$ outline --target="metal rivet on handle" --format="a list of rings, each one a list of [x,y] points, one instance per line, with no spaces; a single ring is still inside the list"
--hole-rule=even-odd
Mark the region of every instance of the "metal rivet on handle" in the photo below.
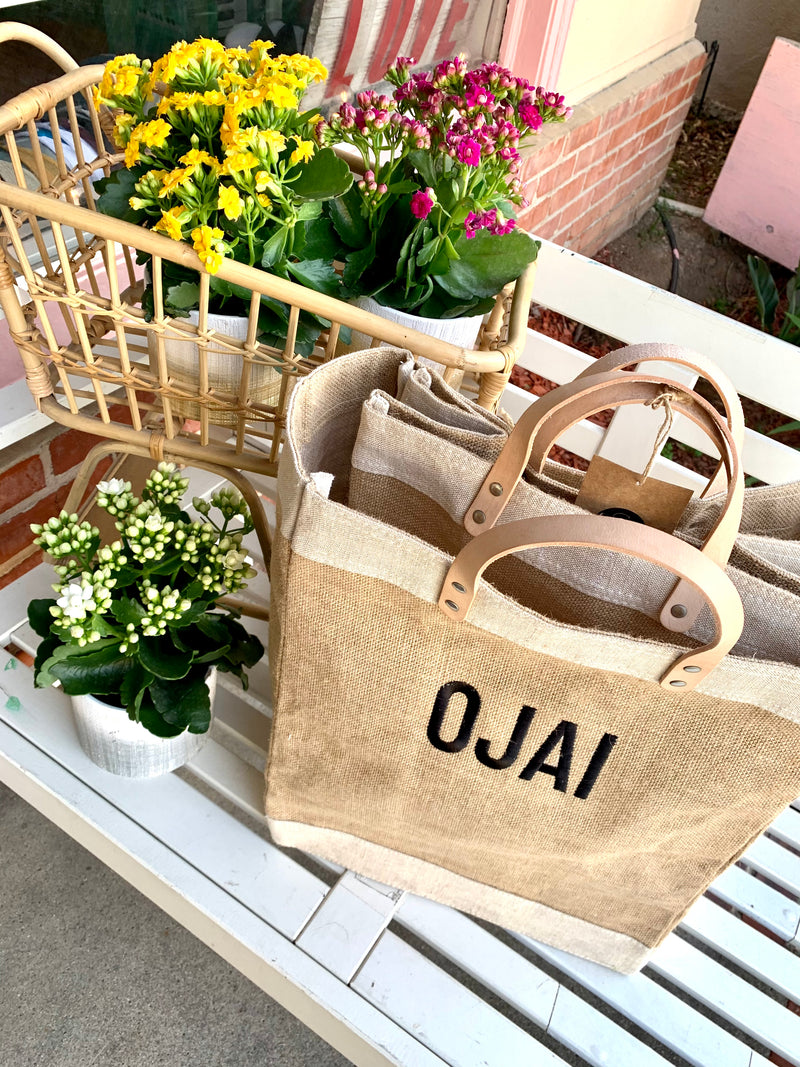
[[[463,593],[466,591],[464,586],[457,582],[452,582],[452,585],[458,592]]]
[[[472,516],[473,520],[477,524],[482,524],[486,521],[486,517],[484,512],[479,510],[474,511]]]
[[[498,497],[503,494],[503,487],[499,482],[494,482],[489,485],[489,490],[492,495]]]
[[[702,668],[696,665],[688,665],[683,668],[683,670],[688,673],[699,673]]]
[[[687,616],[688,610],[686,606],[682,604],[674,604],[670,610],[672,616],[676,618],[683,618]]]
[[[674,687],[683,687],[687,685],[686,681],[682,680],[672,680],[669,684]]]
[[[453,611],[457,612],[459,609],[457,604],[450,600],[446,600],[445,603],[448,608]],[[679,684],[685,684],[684,682]]]

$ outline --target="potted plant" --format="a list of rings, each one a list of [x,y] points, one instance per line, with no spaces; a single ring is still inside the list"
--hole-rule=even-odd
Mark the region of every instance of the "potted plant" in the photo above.
[[[255,41],[249,50],[225,47],[217,41],[200,38],[191,44],[181,41],[153,64],[130,54],[110,60],[95,94],[95,102],[112,110],[115,141],[124,152],[124,167],[97,183],[99,211],[149,227],[177,241],[190,241],[210,275],[210,329],[242,340],[246,335],[250,292],[215,277],[223,257],[229,257],[334,296],[342,285],[326,249],[320,249],[312,223],[321,216],[323,201],[346,192],[353,180],[349,168],[329,147],[321,147],[314,136],[320,114],[299,109],[306,87],[327,77],[325,68],[317,59],[301,55],[271,55],[271,42]],[[197,321],[199,275],[164,259],[164,301],[167,314]],[[290,309],[285,303],[262,296],[258,340],[281,349],[286,339]],[[250,381],[251,399],[272,404],[278,396],[281,375],[272,366],[257,366]],[[167,353],[171,375],[186,381],[197,360],[194,346],[172,340]],[[297,327],[295,351],[308,356],[326,321],[304,310]],[[210,369],[209,387],[225,390],[239,377],[239,361],[221,358]],[[153,314],[153,289],[147,283],[142,302],[147,317]]]
[[[149,475],[140,500],[133,495],[130,482],[114,479],[98,483],[97,502],[114,520],[121,538],[103,545],[97,528],[65,512],[33,528],[37,543],[53,558],[58,579],[55,598],[32,600],[27,611],[31,626],[42,639],[35,661],[35,684],[42,687],[58,683],[72,698],[80,740],[87,753],[107,770],[133,777],[149,777],[182,764],[200,747],[209,728],[215,671],[232,672],[247,689],[245,669],[253,666],[265,652],[262,643],[238,622],[235,612],[218,607],[218,598],[241,589],[255,574],[241,538],[253,528],[247,506],[235,489],[221,489],[207,502],[195,497],[193,504],[201,518],[193,519],[179,506],[189,482],[174,465],[162,463]],[[216,522],[211,509],[222,516]]]
[[[440,63],[431,73],[409,72],[415,60],[400,57],[384,76],[395,87],[391,95],[363,91],[317,127],[320,143],[352,145],[361,159],[365,175],[358,183],[325,205],[329,254],[344,261],[343,278],[346,294],[368,308],[432,333],[425,320],[448,320],[464,316],[477,318],[466,328],[473,341],[481,318],[491,307],[495,295],[537,257],[538,242],[516,225],[515,206],[525,203],[519,177],[520,148],[548,122],[563,122],[571,113],[562,96],[533,85],[492,62],[470,70],[460,56]]]

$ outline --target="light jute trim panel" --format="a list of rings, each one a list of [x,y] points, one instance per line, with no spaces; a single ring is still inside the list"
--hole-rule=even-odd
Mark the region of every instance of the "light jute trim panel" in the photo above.
[[[321,496],[312,484],[306,484],[298,508],[293,531],[291,522],[282,524],[281,533],[291,541],[292,550],[302,557],[352,573],[375,578],[403,589],[427,603],[436,604],[452,558],[414,537]],[[656,683],[678,656],[679,650],[664,643],[593,631],[553,621],[525,608],[482,582],[467,622],[520,646],[575,663]],[[800,668],[770,661],[729,656],[694,690],[727,700],[753,705],[800,724],[800,709],[796,695],[800,681]],[[282,465],[286,478],[289,464]]]
[[[367,876],[423,896],[447,901],[450,906],[466,911],[483,919],[545,941],[550,945],[627,974],[634,973],[644,966],[653,950],[631,937],[460,875],[423,860],[338,830],[317,827],[294,821],[268,818],[267,825],[276,844],[324,856],[334,862],[350,867]]]

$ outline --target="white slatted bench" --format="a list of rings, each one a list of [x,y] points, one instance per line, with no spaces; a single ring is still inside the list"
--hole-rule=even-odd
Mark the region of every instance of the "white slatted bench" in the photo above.
[[[272,846],[262,825],[262,771],[269,730],[267,667],[255,668],[249,694],[223,683],[211,740],[188,768],[149,782],[129,782],[96,769],[78,746],[67,700],[58,690],[34,690],[31,670],[5,650],[0,655],[0,779],[167,912],[358,1065],[533,1067],[568,1063],[637,1067],[683,1063],[706,1067],[766,1067],[773,1053],[800,1066],[800,1016],[786,1005],[800,1003],[800,806],[787,810],[694,907],[640,975],[625,977],[523,938],[485,927],[452,910]],[[744,394],[800,419],[800,352],[560,248],[544,246],[536,297],[542,303],[625,341],[662,340],[694,346],[722,364]],[[36,640],[24,620],[28,600],[49,594],[50,570],[39,567],[0,593],[0,644],[31,650]],[[764,481],[800,478],[800,455],[770,439],[748,431],[745,468]],[[523,364],[559,382],[571,379],[589,359],[533,333]],[[640,415],[628,407],[616,417],[602,448],[607,456],[648,436]],[[602,431],[584,424],[563,440],[584,456],[594,452]],[[515,415],[533,398],[510,386],[503,403]],[[702,449],[691,427],[677,426],[672,435]],[[197,474],[192,492],[211,492],[209,476]],[[664,460],[661,468],[684,480],[686,475]]]

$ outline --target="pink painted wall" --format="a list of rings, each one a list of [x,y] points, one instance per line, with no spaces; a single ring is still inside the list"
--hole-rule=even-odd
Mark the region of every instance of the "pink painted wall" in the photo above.
[[[779,37],[774,42],[704,215],[705,221],[758,252],[791,269],[796,267],[800,258],[800,212],[798,205],[800,188],[800,43]]]

